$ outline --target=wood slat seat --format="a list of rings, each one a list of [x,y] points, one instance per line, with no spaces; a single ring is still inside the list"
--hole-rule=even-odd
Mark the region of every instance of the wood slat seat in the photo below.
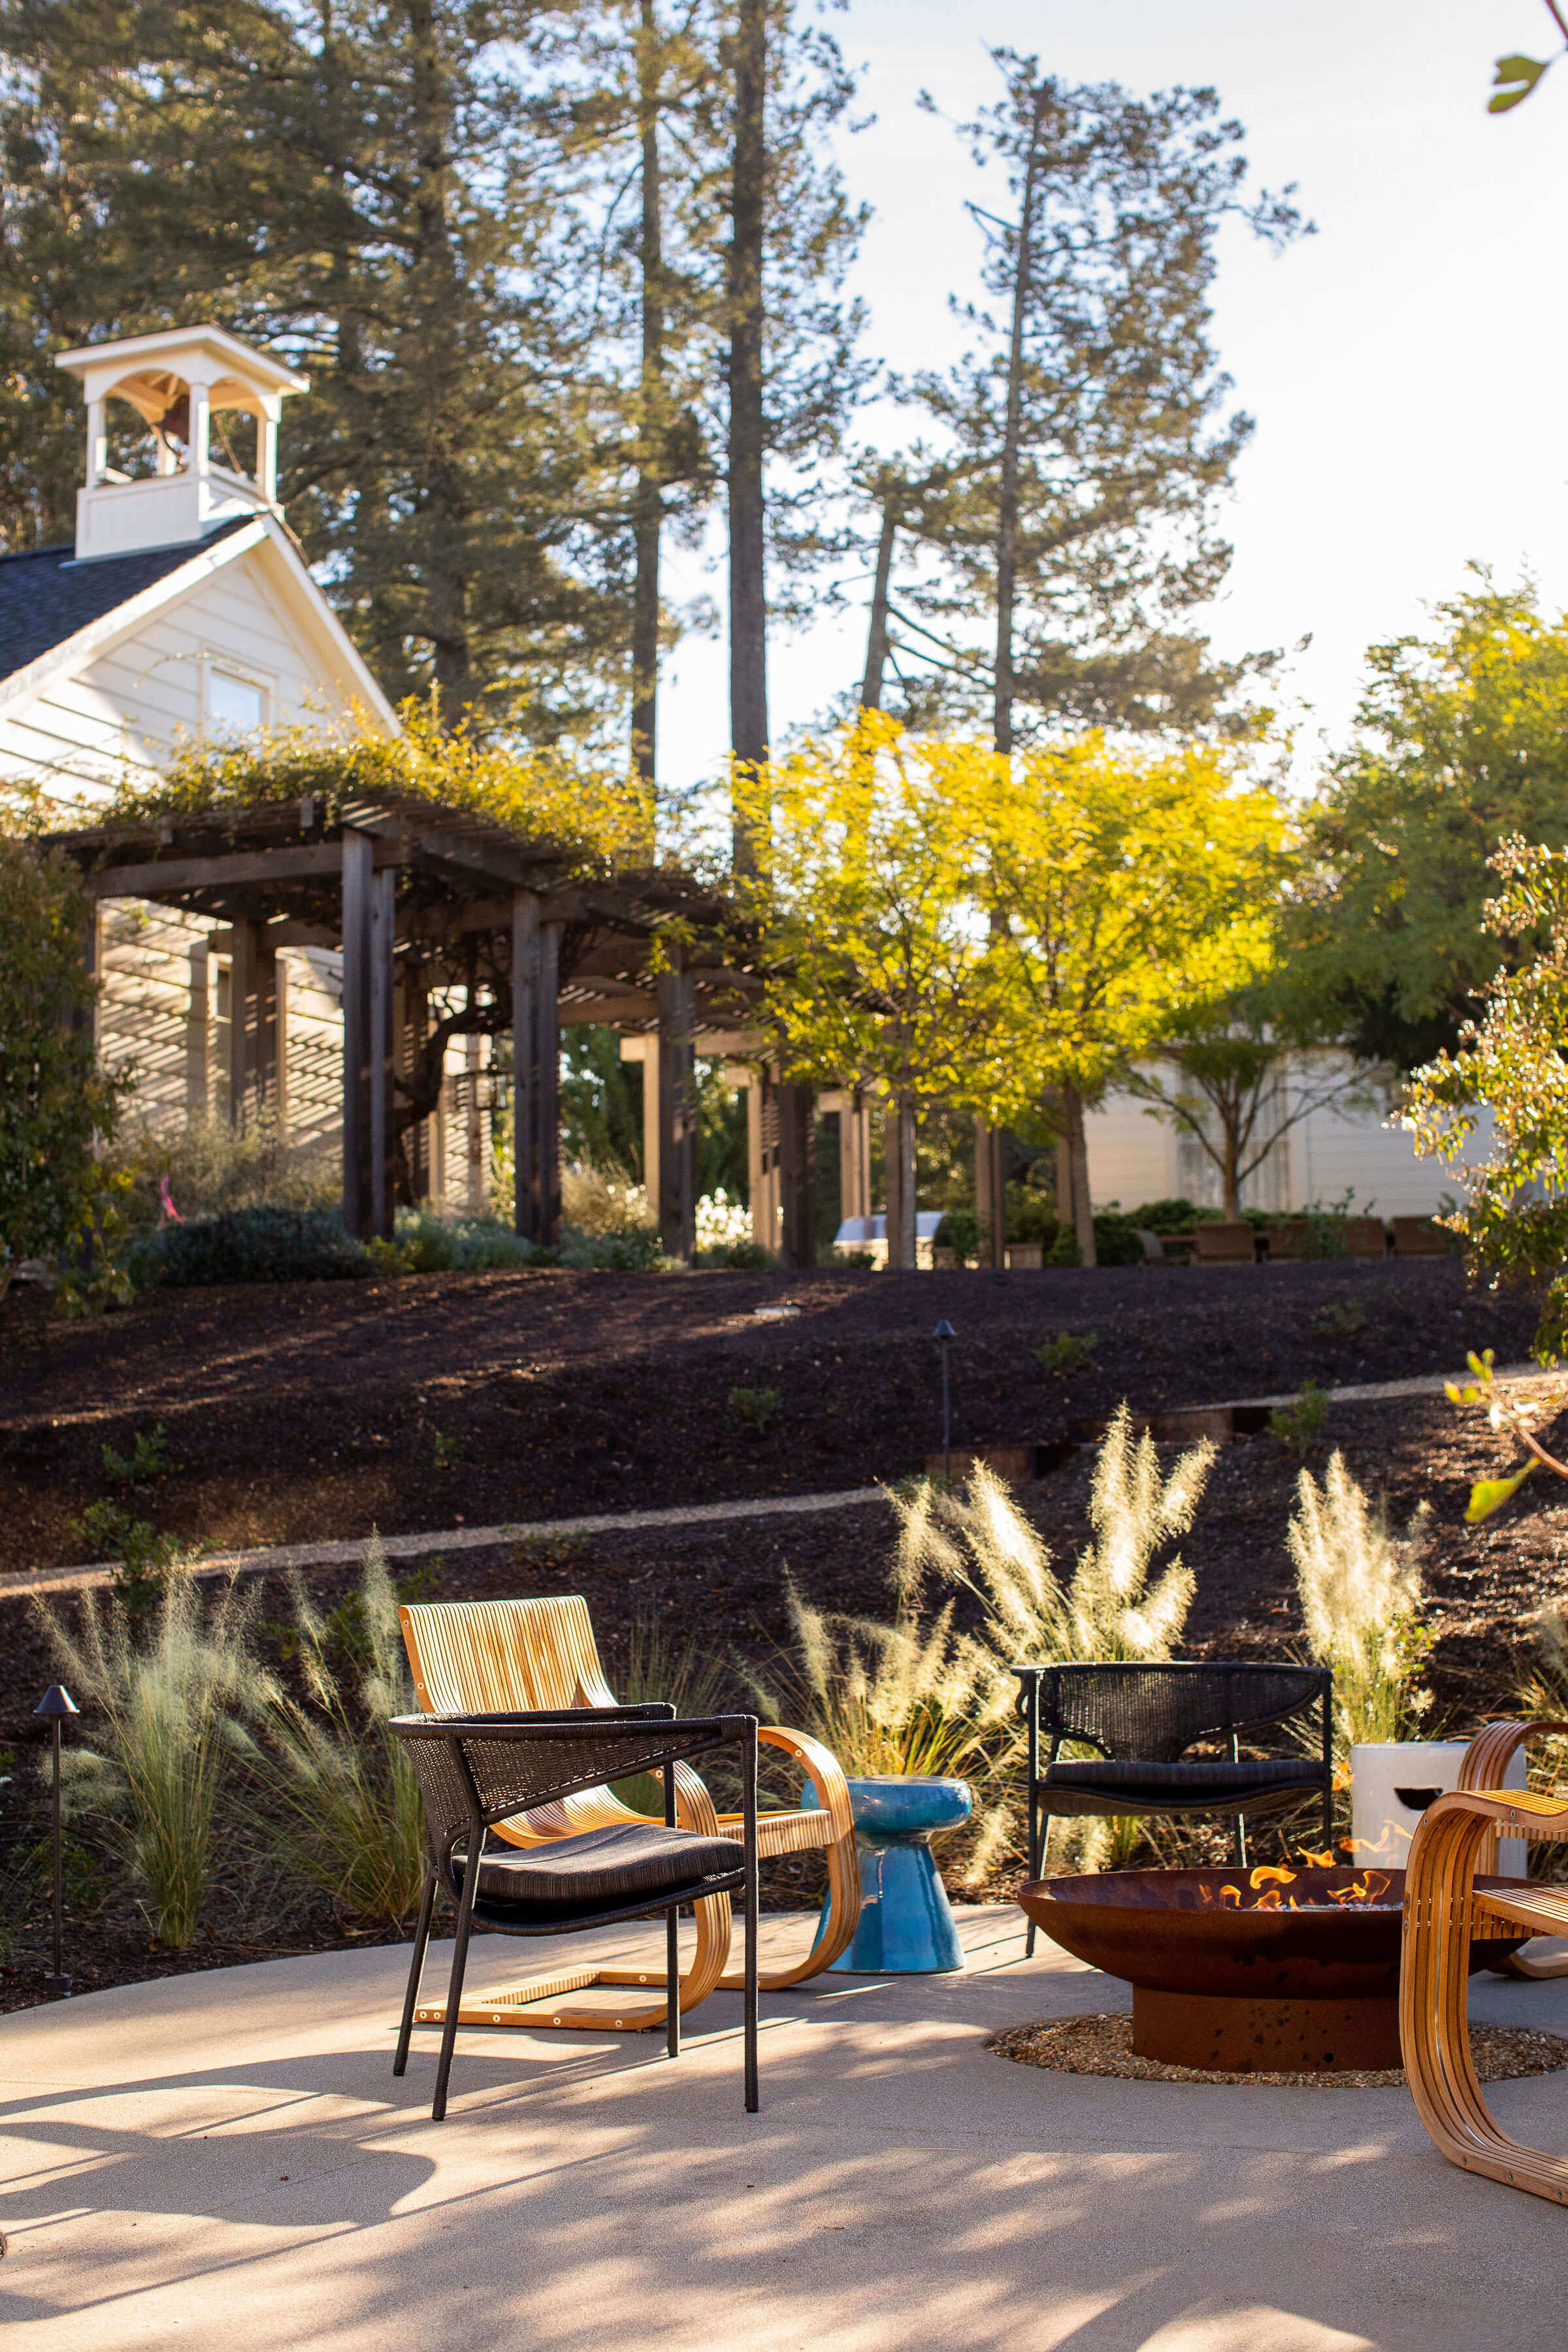
[[[1528,1883],[1478,1890],[1474,1878],[1490,1861],[1499,1836],[1521,1835],[1537,1842],[1568,1843],[1568,1799],[1512,1790],[1468,1787],[1442,1795],[1424,1813],[1412,1840],[1406,1864],[1400,1986],[1400,2035],[1407,2083],[1421,2119],[1438,2149],[1455,2165],[1560,2203],[1568,2203],[1568,2160],[1524,2146],[1500,2128],[1482,2094],[1470,2051],[1467,1999],[1472,1932],[1478,1921],[1498,1920],[1553,1935],[1568,1930],[1568,1891]],[[1489,1741],[1494,1757],[1543,1726],[1492,1725],[1481,1735],[1516,1735]]]
[[[421,1707],[435,1715],[614,1706],[583,1597],[559,1595],[479,1602],[404,1604],[398,1614]],[[861,1885],[849,1794],[844,1774],[831,1753],[808,1736],[775,1726],[760,1726],[758,1741],[783,1750],[814,1784],[818,1806],[760,1813],[757,1849],[763,1858],[825,1849],[830,1902],[826,1927],[799,1962],[761,1977],[763,1990],[779,1990],[826,1969],[848,1946],[859,1918]],[[524,1849],[588,1830],[647,1822],[605,1787],[596,1787],[500,1822],[495,1834]],[[721,1895],[695,1904],[696,1948],[680,1982],[680,2009],[688,2011],[717,1987],[739,1989],[742,1977],[727,1972],[731,1925],[729,1897]],[[589,2031],[654,2027],[665,2021],[666,2005],[621,2001],[611,2008],[563,2003],[547,2014],[521,2013],[507,2021]],[[720,1815],[703,1781],[685,1764],[673,1769],[679,1828],[713,1838],[739,1835],[739,1815]],[[558,2000],[554,1979],[536,1994],[518,1986],[485,1999],[485,2007],[510,2011],[530,2000]],[[586,1980],[610,1987],[658,1984],[655,1973],[604,1969]]]

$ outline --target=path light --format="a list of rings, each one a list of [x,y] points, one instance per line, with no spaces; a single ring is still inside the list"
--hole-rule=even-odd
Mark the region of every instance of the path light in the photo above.
[[[46,1979],[46,1990],[63,1996],[71,1991],[70,1979],[63,1972],[62,1944],[63,1924],[63,1878],[61,1823],[61,1727],[63,1720],[80,1712],[68,1691],[58,1685],[50,1686],[34,1710],[34,1716],[50,1722],[52,1738],[53,1974]]]
[[[943,1474],[944,1481],[951,1479],[951,1406],[949,1364],[949,1347],[957,1335],[952,1324],[943,1318],[935,1328],[933,1337],[941,1350],[942,1395]]]

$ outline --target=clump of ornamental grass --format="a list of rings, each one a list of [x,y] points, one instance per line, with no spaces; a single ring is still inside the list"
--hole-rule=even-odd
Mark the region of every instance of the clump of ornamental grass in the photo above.
[[[1337,1450],[1331,1458],[1321,1489],[1305,1468],[1298,1479],[1298,1507],[1287,1532],[1310,1652],[1314,1660],[1333,1669],[1336,1774],[1348,1775],[1350,1745],[1409,1738],[1431,1704],[1431,1695],[1417,1683],[1432,1638],[1422,1622],[1422,1562],[1427,1507],[1420,1506],[1402,1538],[1390,1534],[1384,1504],[1369,1500]]]
[[[257,1590],[244,1593],[230,1580],[205,1612],[191,1580],[181,1577],[168,1584],[145,1646],[138,1646],[133,1621],[119,1599],[102,1605],[90,1591],[82,1599],[80,1633],[74,1635],[47,1610],[39,1611],[62,1675],[101,1720],[100,1747],[71,1751],[68,1769],[72,1810],[92,1814],[143,1889],[159,1940],[173,1949],[187,1947],[197,1931],[207,1878],[213,1828],[230,1757],[229,1712],[253,1697],[258,1675],[248,1643]]]
[[[1089,1513],[1092,1534],[1064,1584],[1047,1547],[1001,1480],[977,1465],[962,1497],[926,1481],[896,1501],[901,1520],[896,1571],[902,1611],[915,1612],[929,1580],[963,1588],[982,1604],[974,1678],[978,1726],[998,1789],[1014,1780],[1026,1733],[1016,1718],[1016,1664],[1122,1661],[1152,1662],[1169,1658],[1184,1628],[1195,1588],[1193,1571],[1166,1548],[1189,1529],[1217,1449],[1206,1439],[1182,1455],[1167,1477],[1147,1433],[1134,1440],[1125,1402],[1112,1418],[1092,1475]],[[1130,1856],[1142,1832],[1131,1820],[1078,1822],[1067,1832],[1086,1868]]]
[[[974,1468],[963,1496],[951,1496],[928,1480],[895,1500],[900,1519],[896,1580],[905,1605],[917,1605],[928,1580],[963,1587],[979,1601],[984,1612],[980,1637],[991,1659],[990,1711],[996,1721],[1010,1716],[1016,1699],[1014,1664],[1167,1659],[1184,1627],[1194,1590],[1194,1575],[1178,1556],[1159,1561],[1164,1547],[1189,1529],[1216,1450],[1206,1438],[1182,1456],[1166,1478],[1148,1434],[1133,1439],[1125,1402],[1114,1415],[1093,1471],[1089,1514],[1093,1535],[1065,1585],[1056,1572],[1049,1549],[1001,1480],[982,1465]]]
[[[1005,1804],[986,1801],[985,1787],[993,1775],[989,1744],[980,1722],[982,1696],[990,1667],[981,1644],[953,1631],[952,1601],[924,1622],[914,1610],[901,1606],[891,1624],[819,1610],[788,1582],[785,1596],[794,1643],[769,1676],[748,1671],[746,1677],[764,1720],[794,1723],[826,1746],[849,1777],[958,1776],[975,1783],[981,1799],[971,1824],[968,1874],[982,1876],[1005,1842],[1010,1821]]]
[[[895,1567],[897,1606],[891,1624],[824,1613],[790,1591],[794,1660],[770,1682],[751,1678],[759,1703],[770,1718],[798,1721],[828,1746],[851,1774],[955,1774],[970,1780],[978,1798],[969,1873],[978,1878],[1016,1836],[1013,1788],[1024,1737],[1016,1714],[1016,1663],[1166,1658],[1184,1628],[1194,1580],[1179,1558],[1159,1557],[1190,1525],[1215,1450],[1208,1440],[1186,1453],[1166,1478],[1148,1436],[1134,1441],[1125,1404],[1113,1419],[1095,1467],[1089,1510],[1093,1536],[1064,1584],[1044,1541],[999,1477],[978,1465],[960,1495],[930,1479],[893,1497],[901,1522]],[[1137,1827],[1089,1822],[1073,1829],[1086,1864],[1137,1843]],[[929,1589],[939,1584],[963,1589],[981,1604],[980,1624],[973,1633],[954,1628],[955,1592],[931,1612]]]
[[[233,1735],[249,1762],[259,1800],[256,1820],[289,1874],[357,1918],[396,1928],[418,1905],[426,1864],[417,1780],[386,1726],[392,1716],[414,1710],[394,1588],[378,1536],[365,1545],[354,1616],[354,1642],[339,1665],[331,1662],[343,1649],[296,1577],[289,1581],[296,1637],[292,1651],[306,1690],[301,1702],[272,1675],[258,1674],[247,1691],[247,1726]]]

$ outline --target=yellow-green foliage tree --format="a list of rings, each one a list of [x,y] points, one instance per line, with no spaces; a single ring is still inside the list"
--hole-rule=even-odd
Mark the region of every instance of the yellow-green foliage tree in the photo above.
[[[987,1087],[1003,1057],[997,1026],[1007,1012],[989,981],[987,933],[973,886],[973,846],[984,833],[996,760],[978,743],[916,740],[883,714],[867,711],[842,737],[807,740],[793,756],[737,780],[761,868],[743,887],[771,971],[765,1008],[788,1076],[826,1081],[852,1077],[880,1089],[917,1116],[941,1104],[985,1109]]]
[[[844,738],[812,741],[759,775],[750,821],[767,849],[752,896],[771,975],[766,1005],[793,1074],[872,1083],[914,1111],[948,1104],[1026,1130],[1059,1115],[1083,1167],[1082,1106],[1160,1038],[1175,1008],[1245,984],[1268,964],[1285,852],[1286,824],[1271,793],[1238,782],[1223,754],[1207,749],[1173,752],[1114,749],[1102,734],[1003,757],[977,741],[915,740],[880,713],[867,713]],[[1083,1257],[1094,1263],[1090,1204],[1080,1175],[1073,1204]]]
[[[987,916],[989,988],[999,1011],[993,1031],[1003,1054],[985,1089],[999,1116],[1017,1126],[1054,1100],[1070,1168],[1073,1219],[1084,1264],[1095,1263],[1082,1114],[1113,1079],[1159,1045],[1185,1006],[1210,1003],[1258,978],[1272,960],[1276,910],[1288,868],[1288,825],[1272,793],[1238,780],[1232,760],[1215,749],[1126,750],[1096,731],[1070,743],[1040,746],[992,765],[971,854],[976,890]]]

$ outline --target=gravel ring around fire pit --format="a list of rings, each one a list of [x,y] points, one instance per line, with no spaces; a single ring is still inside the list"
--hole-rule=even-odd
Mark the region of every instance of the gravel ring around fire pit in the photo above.
[[[1132,2017],[1122,2012],[1049,2019],[1007,2030],[986,2039],[984,2048],[1016,2063],[1060,2072],[1135,2080],[1220,2084],[1251,2084],[1321,2089],[1401,2087],[1405,2082],[1403,2069],[1247,2073],[1199,2070],[1142,2058],[1132,2051]],[[1471,2029],[1471,2050],[1478,2077],[1484,2084],[1568,2069],[1568,2038],[1541,2030],[1479,2025]]]

